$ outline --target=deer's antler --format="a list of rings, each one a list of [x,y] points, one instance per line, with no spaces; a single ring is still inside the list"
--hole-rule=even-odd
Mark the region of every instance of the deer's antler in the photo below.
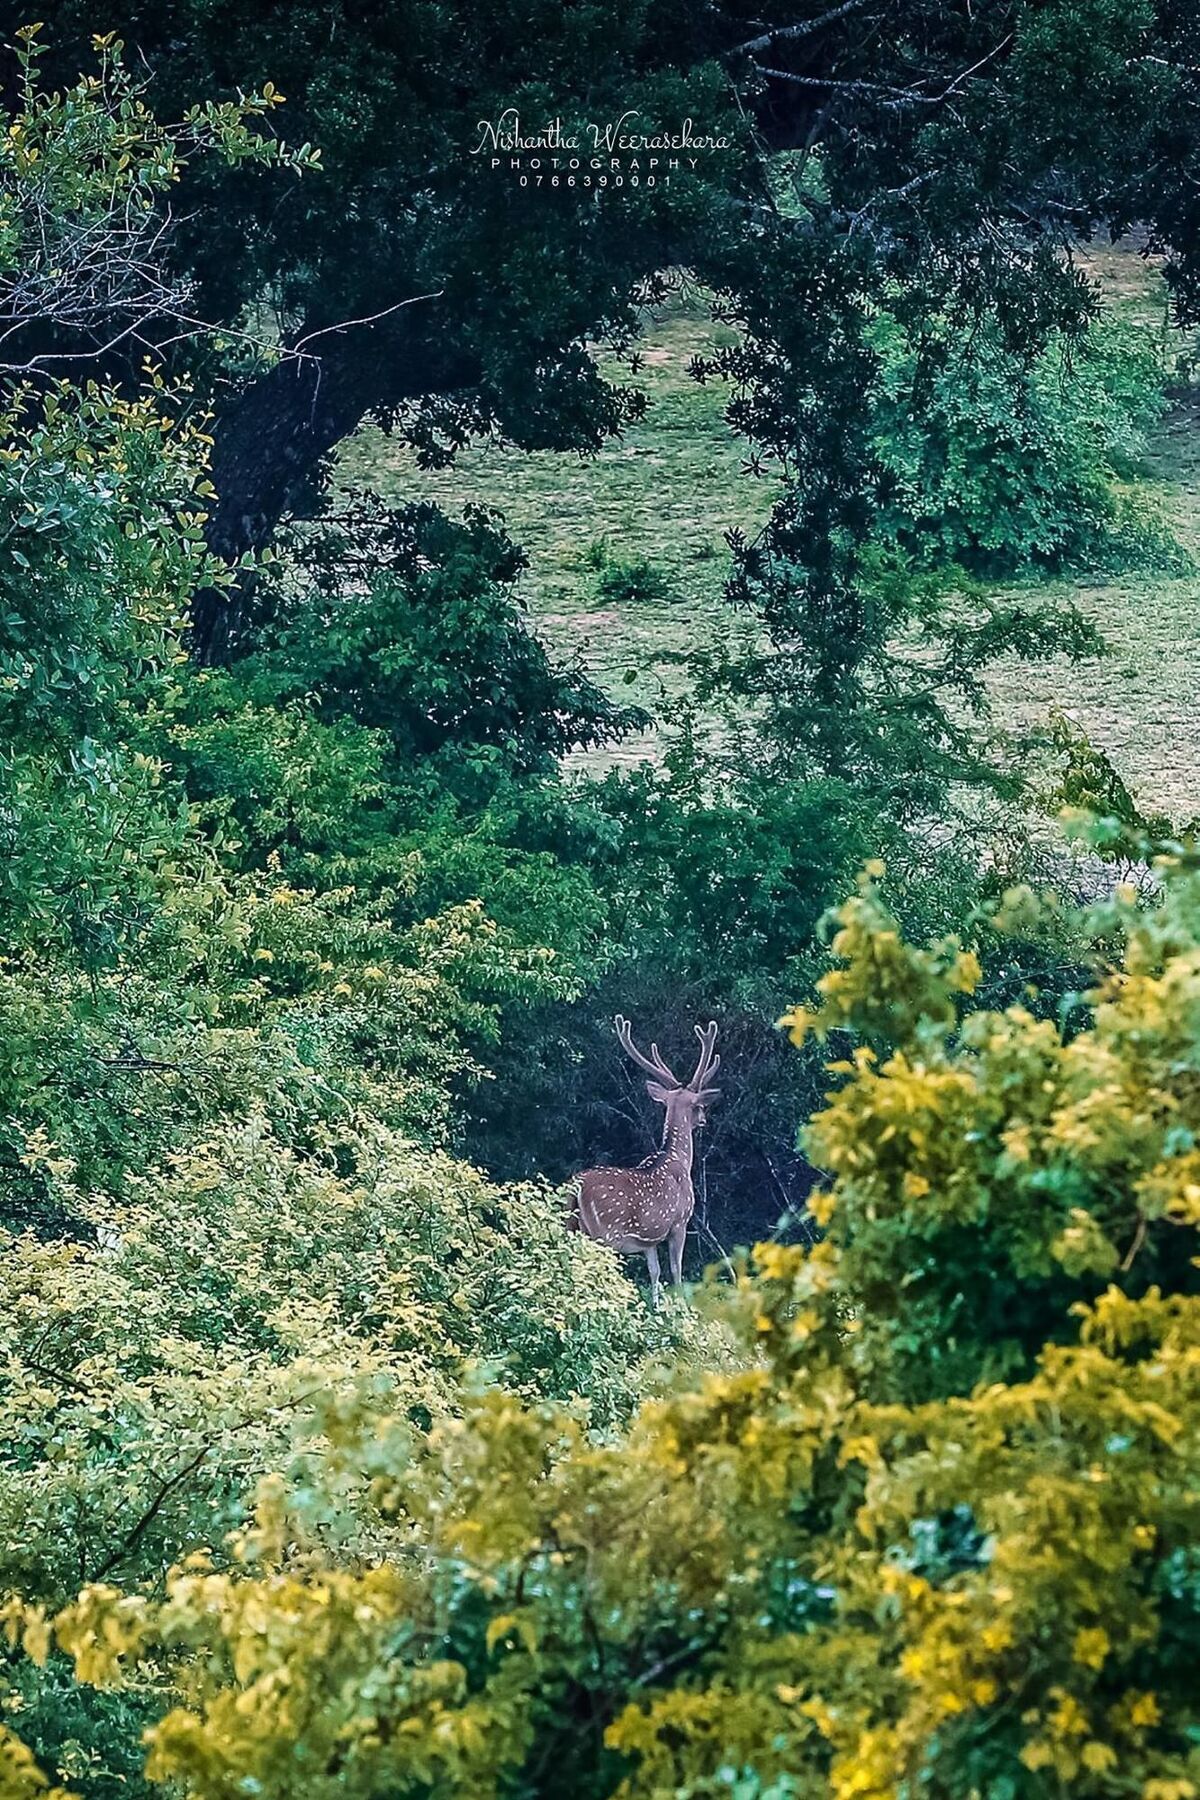
[[[705,1028],[697,1024],[694,1029],[701,1046],[700,1057],[695,1071],[689,1085],[693,1091],[699,1091],[716,1072],[719,1067],[721,1059],[714,1051],[718,1028],[716,1022],[710,1022]]]
[[[640,1067],[658,1081],[664,1082],[675,1090],[683,1085],[663,1061],[656,1042],[651,1044],[649,1059],[638,1050],[632,1039],[629,1021],[619,1014],[614,1020],[619,1041],[626,1054]]]

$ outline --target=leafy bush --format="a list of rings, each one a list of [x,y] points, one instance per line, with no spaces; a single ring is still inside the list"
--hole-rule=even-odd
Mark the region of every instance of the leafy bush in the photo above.
[[[1120,485],[1141,464],[1147,431],[1165,407],[1166,372],[1159,349],[1149,332],[1110,314],[1072,341],[1059,337],[1030,362],[1012,355],[986,325],[974,330],[966,341],[949,333],[940,341],[922,340],[920,356],[893,319],[880,322],[877,335],[882,362],[875,445],[890,491],[880,531],[926,568],[956,566],[985,579],[1002,579],[1031,570],[1133,565],[1186,566],[1186,556],[1164,523]]]
[[[607,559],[597,580],[597,596],[608,606],[639,606],[665,603],[677,597],[671,581],[660,567],[647,557],[628,559]]]
[[[97,387],[82,395],[60,385],[39,408],[20,393],[0,406],[0,522],[18,578],[8,584],[0,629],[0,722],[6,751],[0,762],[0,918],[8,948],[57,940],[96,970],[109,961],[125,930],[152,903],[154,850],[164,855],[179,842],[179,821],[162,802],[158,765],[127,746],[128,722],[165,677],[185,596],[210,568],[199,529],[205,479],[200,429],[165,423],[178,398],[158,385],[133,402]],[[134,868],[128,852],[130,836],[145,847]]]
[[[97,1241],[89,1245],[0,1237],[0,1355],[7,1374],[0,1409],[0,1583],[31,1601],[59,1606],[83,1576],[103,1582],[150,1578],[202,1542],[217,1547],[244,1522],[257,1477],[307,1444],[323,1458],[304,1417],[315,1396],[352,1414],[371,1392],[399,1395],[420,1429],[460,1408],[464,1367],[536,1400],[543,1392],[585,1408],[597,1429],[626,1416],[645,1383],[648,1359],[724,1352],[684,1313],[652,1317],[607,1250],[563,1232],[564,1199],[538,1187],[498,1191],[467,1167],[395,1136],[367,1116],[345,1118],[300,1156],[254,1115],[174,1154],[166,1166],[130,1180],[124,1205],[60,1191],[59,1212],[89,1218]],[[121,1708],[70,1689],[58,1664],[46,1683],[18,1683],[23,1734],[66,1778],[87,1773],[89,1792],[121,1792],[137,1777],[136,1741],[147,1709],[162,1701],[162,1674],[148,1670]],[[70,1170],[41,1145],[57,1187],[70,1189]],[[357,1531],[347,1514],[339,1536],[348,1554]]]
[[[746,1360],[644,1408],[622,1440],[597,1448],[568,1414],[492,1390],[415,1445],[387,1398],[317,1411],[331,1451],[260,1490],[258,1521],[226,1573],[201,1560],[169,1577],[166,1600],[91,1586],[52,1625],[84,1681],[119,1684],[148,1655],[187,1668],[188,1696],[150,1730],[149,1773],[212,1797],[251,1781],[262,1794],[603,1795],[919,1795],[1185,1796],[1200,1775],[1193,1673],[1200,1637],[1195,1571],[1197,1354],[1196,1008],[1200,1005],[1200,872],[1165,863],[1166,902],[1147,914],[1124,896],[1096,924],[1124,932],[1125,952],[1092,994],[1090,1024],[1071,1039],[1021,1008],[959,1016],[981,970],[954,940],[908,948],[869,883],[843,910],[819,1009],[790,1016],[792,1034],[865,1033],[808,1137],[830,1180],[819,1209],[827,1241],[810,1251],[761,1245],[753,1274],[731,1300]],[[323,1546],[347,1504],[375,1539],[365,1565]],[[36,1661],[46,1656],[47,1628],[37,1608],[16,1609],[12,1623]]]
[[[551,767],[554,758],[576,745],[593,745],[619,734],[636,716],[613,705],[576,665],[557,669],[525,622],[513,586],[526,560],[492,515],[469,507],[462,522],[452,521],[430,503],[392,509],[368,495],[354,497],[318,530],[294,535],[275,590],[258,595],[259,627],[249,643],[247,675],[260,702],[273,704],[311,696],[322,719],[350,718],[382,732],[403,762],[493,747],[510,766],[526,772]]]

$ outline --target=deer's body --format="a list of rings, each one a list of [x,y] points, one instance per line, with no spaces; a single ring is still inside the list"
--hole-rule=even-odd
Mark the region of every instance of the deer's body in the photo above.
[[[617,1018],[619,1040],[633,1060],[654,1076],[646,1090],[667,1109],[661,1148],[633,1169],[601,1167],[585,1171],[578,1179],[578,1189],[569,1222],[572,1228],[620,1252],[645,1255],[650,1273],[652,1303],[657,1304],[660,1274],[659,1247],[667,1244],[671,1282],[681,1281],[684,1242],[695,1204],[692,1176],[695,1131],[704,1125],[706,1104],[718,1093],[704,1085],[721,1060],[712,1054],[717,1027],[695,1028],[703,1046],[695,1074],[686,1086],[677,1080],[663,1062],[656,1045],[651,1045],[652,1062],[633,1047],[627,1021]]]

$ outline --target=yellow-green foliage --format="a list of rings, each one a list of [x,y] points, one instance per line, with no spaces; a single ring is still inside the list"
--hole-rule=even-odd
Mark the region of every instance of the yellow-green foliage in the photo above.
[[[150,1650],[111,1695],[87,1687],[179,1564],[210,1548],[213,1574],[237,1565],[254,1492],[286,1469],[290,1502],[313,1512],[314,1552],[336,1559],[354,1619],[363,1570],[390,1592],[394,1533],[364,1502],[359,1464],[344,1447],[377,1420],[380,1458],[461,1413],[467,1389],[562,1404],[581,1431],[614,1432],[647,1387],[655,1359],[716,1352],[686,1310],[653,1318],[611,1252],[563,1230],[566,1200],[540,1186],[499,1189],[447,1151],[508,1011],[573,994],[575,979],[551,947],[490,917],[473,876],[425,903],[419,849],[390,849],[356,892],[361,864],[323,830],[341,812],[376,845],[395,827],[368,775],[382,748],[339,762],[336,729],[321,735],[308,684],[267,748],[295,721],[303,743],[241,819],[226,787],[190,792],[178,765],[205,752],[208,677],[189,674],[183,624],[198,589],[227,588],[234,577],[205,548],[211,486],[204,412],[189,384],[147,367],[141,388],[22,380],[12,362],[0,379],[0,529],[6,568],[0,634],[0,1554],[0,1800],[77,1790],[96,1800],[143,1789],[141,1730],[189,1688],[186,1667]],[[16,109],[0,139],[0,274],[34,343],[58,366],[76,332],[121,344],[143,304],[176,304],[152,262],[170,227],[166,197],[193,155],[309,168],[317,159],[250,128],[281,96],[197,105],[178,126],[152,118],[111,37],[96,41],[101,73],[48,95],[37,91],[37,25],[18,33]],[[533,685],[522,701],[534,746],[560,744],[562,686],[509,608],[492,644],[529,646]],[[76,1673],[47,1623],[84,1588],[99,1639]],[[503,717],[511,699],[493,656],[487,689]],[[239,760],[239,739],[216,730],[217,763]],[[297,1623],[317,1655],[320,1600]],[[285,880],[278,845],[294,850],[313,848]],[[234,786],[249,796],[262,766],[251,763]]]
[[[498,1000],[565,993],[568,984],[548,951],[521,945],[471,901],[400,930],[389,919],[387,899],[369,903],[349,889],[296,890],[274,871],[229,877],[203,846],[191,845],[155,875],[156,903],[131,947],[100,974],[31,950],[0,957],[0,1160],[5,1172],[0,1219],[46,1219],[70,1196],[48,1192],[46,1158],[26,1156],[25,1139],[38,1134],[76,1170],[80,1188],[121,1192],[129,1171],[156,1166],[220,1122],[260,1108],[284,1142],[307,1147],[315,1128],[360,1113],[435,1143],[447,1137],[454,1091],[483,1075],[470,1049],[494,1038]]]
[[[419,1433],[462,1408],[464,1380],[529,1396],[555,1395],[597,1428],[611,1427],[632,1408],[656,1357],[675,1359],[700,1337],[687,1312],[655,1318],[608,1250],[563,1232],[564,1198],[534,1186],[499,1191],[466,1165],[406,1140],[366,1116],[351,1117],[304,1155],[282,1142],[260,1114],[238,1129],[228,1124],[131,1185],[127,1202],[86,1200],[70,1187],[70,1168],[43,1139],[29,1142],[64,1216],[91,1219],[96,1242],[51,1242],[0,1234],[0,1594],[52,1613],[86,1583],[155,1584],[169,1565],[207,1544],[221,1563],[265,1472],[283,1466],[321,1495],[324,1530],[342,1556],[375,1556],[377,1532],[355,1497],[339,1507],[330,1458],[339,1420],[381,1415]],[[123,1732],[133,1761],[145,1709],[167,1704],[162,1669],[138,1670],[128,1718],[97,1716],[86,1696],[64,1704],[62,1666],[39,1678],[28,1664],[9,1693],[14,1722],[68,1740],[58,1772],[120,1779],[110,1740]]]
[[[66,1800],[62,1789],[50,1786],[27,1747],[7,1728],[0,1724],[0,1794],[7,1800]]]
[[[895,1049],[862,1051],[836,1069],[838,1086],[809,1134],[831,1182],[819,1206],[829,1234],[813,1251],[762,1245],[731,1306],[744,1355],[643,1406],[624,1436],[597,1441],[570,1410],[482,1388],[417,1432],[387,1392],[335,1390],[312,1407],[307,1439],[260,1489],[257,1524],[234,1539],[226,1567],[201,1553],[180,1562],[164,1588],[91,1584],[50,1622],[37,1606],[12,1605],[8,1630],[38,1663],[55,1641],[86,1683],[121,1684],[154,1667],[174,1685],[148,1735],[149,1776],[198,1796],[591,1796],[843,1800],[1036,1800],[1060,1795],[1190,1800],[1200,1793],[1200,1308],[1194,1262],[1200,1203],[1200,883],[1178,867],[1154,912],[1120,898],[1105,926],[1125,932],[1124,954],[1093,995],[1090,1024],[1069,1041],[1025,1009],[953,1018],[972,971],[953,948],[907,949],[869,884],[842,913],[838,970],[816,1014],[790,1014],[793,1033],[881,1024],[880,970]],[[413,1354],[380,1332],[365,1367]],[[267,1239],[252,1235],[233,1263],[253,1271]],[[353,1306],[334,1307],[345,1358]],[[930,1299],[958,1293],[960,1306],[942,1318]],[[330,1283],[344,1297],[356,1260]]]
[[[260,1118],[175,1155],[166,1168],[132,1183],[132,1200],[120,1206],[63,1196],[64,1210],[86,1211],[97,1231],[94,1245],[7,1237],[0,1260],[0,1367],[4,1372],[0,1465],[0,1550],[6,1586],[58,1605],[85,1577],[141,1575],[204,1543],[220,1545],[257,1477],[288,1456],[300,1409],[377,1389],[421,1425],[456,1408],[463,1363],[484,1364],[519,1391],[588,1399],[595,1424],[609,1424],[631,1406],[641,1359],[673,1334],[653,1323],[611,1255],[586,1240],[563,1241],[561,1199],[533,1187],[501,1193],[470,1169],[360,1118],[307,1159],[289,1150]]]

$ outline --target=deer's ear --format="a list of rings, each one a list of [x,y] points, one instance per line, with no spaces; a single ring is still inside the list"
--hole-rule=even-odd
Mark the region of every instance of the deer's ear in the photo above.
[[[696,1097],[698,1104],[708,1104],[721,1096],[721,1090],[713,1088],[707,1088],[700,1091]]]
[[[668,1090],[657,1082],[652,1080],[646,1082],[646,1090],[650,1097],[657,1102],[665,1105],[670,1098],[672,1090]]]

